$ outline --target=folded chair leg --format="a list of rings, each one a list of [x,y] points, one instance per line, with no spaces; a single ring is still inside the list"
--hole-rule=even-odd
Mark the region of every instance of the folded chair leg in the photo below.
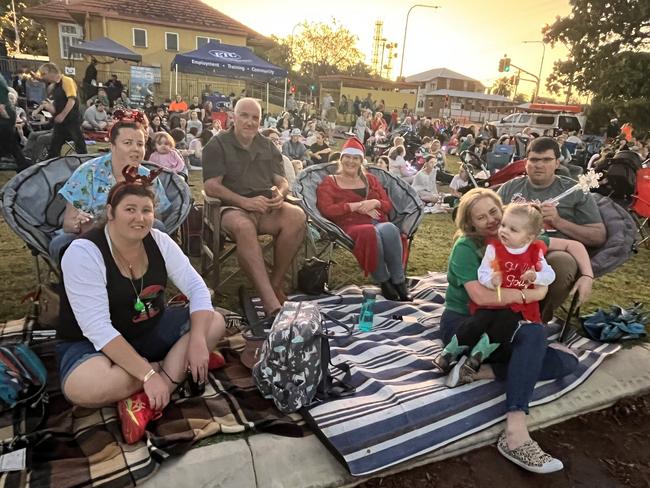
[[[569,309],[561,330],[559,338],[559,342],[564,343],[567,338],[571,320],[576,314],[576,312],[579,316],[579,307],[578,303],[579,295],[577,292],[573,295]]]
[[[39,259],[38,255],[34,255],[35,269],[37,280],[38,285],[44,284],[42,282],[42,277],[41,272]]]

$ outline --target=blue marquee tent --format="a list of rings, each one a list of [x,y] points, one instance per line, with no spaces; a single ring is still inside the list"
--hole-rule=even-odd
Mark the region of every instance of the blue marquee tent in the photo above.
[[[212,76],[220,76],[232,78],[255,79],[267,81],[273,78],[286,78],[287,71],[268,62],[258,57],[248,47],[228,45],[210,41],[197,50],[176,55],[172,62],[171,69],[183,73],[191,73]]]
[[[210,41],[198,49],[182,54],[175,55],[170,68],[176,74],[176,92],[178,92],[178,72],[241,79],[252,79],[266,82],[266,103],[268,112],[269,100],[269,80],[276,78],[285,78],[284,97],[286,107],[287,70],[276,66],[258,57],[248,47],[223,44],[215,41]],[[170,84],[170,98],[171,96],[171,82]]]

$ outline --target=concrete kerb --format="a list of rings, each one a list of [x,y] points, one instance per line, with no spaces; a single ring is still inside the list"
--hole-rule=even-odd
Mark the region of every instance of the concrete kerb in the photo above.
[[[227,441],[193,450],[180,458],[165,462],[157,474],[145,483],[145,487],[180,486],[211,486],[245,488],[305,488],[352,487],[371,477],[352,477],[325,447],[315,435],[296,439],[267,434],[250,436],[247,440]],[[650,350],[646,344],[619,351],[605,360],[584,384],[555,401],[531,409],[529,419],[530,430],[536,430],[590,412],[606,408],[623,398],[641,395],[650,391]],[[464,438],[434,452],[381,472],[378,476],[386,476],[456,456],[483,446],[494,444],[503,427],[501,422],[489,428]]]

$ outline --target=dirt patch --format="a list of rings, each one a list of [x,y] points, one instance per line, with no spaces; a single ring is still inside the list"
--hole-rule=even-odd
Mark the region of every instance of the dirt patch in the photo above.
[[[458,457],[384,478],[377,478],[361,484],[361,488],[414,488],[440,486],[448,488],[518,487],[537,488],[572,487],[599,488],[631,487],[635,488],[650,487],[650,395],[622,400],[609,409],[579,417],[533,433],[533,437],[544,448],[564,462],[565,470],[549,475],[536,475],[525,471],[504,459],[493,446],[482,448]]]

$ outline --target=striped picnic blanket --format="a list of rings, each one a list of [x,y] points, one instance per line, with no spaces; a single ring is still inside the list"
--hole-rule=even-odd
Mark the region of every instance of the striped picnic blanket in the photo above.
[[[446,276],[438,273],[412,280],[415,301],[411,303],[397,303],[379,299],[375,306],[374,330],[368,334],[356,331],[351,335],[331,339],[333,364],[344,361],[351,365],[352,379],[356,391],[353,396],[331,400],[308,409],[304,414],[331,451],[346,465],[352,475],[367,475],[431,451],[502,421],[505,417],[505,391],[503,382],[483,380],[449,390],[444,384],[444,377],[434,371],[431,361],[441,348],[439,321],[443,308]],[[619,349],[618,345],[593,342],[575,335],[568,343],[579,355],[580,363],[575,373],[556,380],[540,382],[536,385],[531,406],[549,402],[582,384],[606,356]],[[347,287],[330,296],[318,300],[321,310],[349,325],[356,323],[361,301],[361,288]],[[552,330],[550,338],[558,338],[559,326]],[[329,329],[335,333],[339,330],[330,320]]]
[[[30,331],[34,320],[19,320],[0,325],[0,342],[31,340],[31,347],[42,359],[48,371],[49,415],[43,428],[31,435],[27,452],[27,471],[0,473],[0,486],[9,488],[28,486],[50,486],[58,488],[86,486],[106,486],[113,487],[134,486],[155,473],[160,463],[170,456],[185,453],[199,440],[217,434],[235,434],[253,430],[291,436],[301,436],[308,432],[300,415],[285,416],[276,409],[271,401],[263,399],[257,390],[250,372],[238,360],[245,341],[239,332],[226,338],[218,347],[226,359],[225,367],[210,372],[209,383],[203,396],[183,399],[176,397],[164,411],[163,417],[149,425],[146,440],[132,445],[123,444],[116,408],[89,409],[71,406],[62,395],[59,385],[52,332]],[[0,439],[5,446],[13,440],[24,424],[24,419],[14,419],[10,412],[0,416]]]

